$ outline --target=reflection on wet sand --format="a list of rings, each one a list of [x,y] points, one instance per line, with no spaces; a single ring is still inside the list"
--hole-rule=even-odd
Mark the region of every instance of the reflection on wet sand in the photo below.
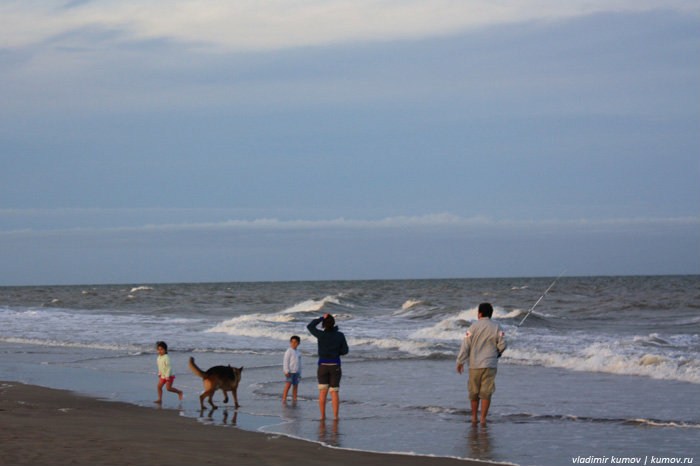
[[[474,423],[470,424],[467,439],[467,456],[469,457],[482,459],[493,460],[492,447],[492,440],[488,424],[481,424]]]
[[[331,425],[330,432],[327,428],[325,419],[318,422],[319,424],[318,439],[322,443],[336,447],[340,447],[338,427],[339,421],[335,420],[331,421]]]
[[[228,420],[229,414],[229,410],[224,408],[222,415],[221,424],[226,425],[236,426],[237,421],[238,411],[234,411],[232,419],[230,421]],[[206,418],[211,421],[215,421],[213,415],[218,408],[211,408],[206,415]],[[200,409],[200,418],[205,418],[205,409]]]

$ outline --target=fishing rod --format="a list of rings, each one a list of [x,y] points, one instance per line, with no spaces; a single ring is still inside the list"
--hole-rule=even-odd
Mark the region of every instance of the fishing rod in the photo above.
[[[515,329],[512,335],[514,335],[533,311],[535,308],[549,292],[555,284],[562,276],[565,273],[563,272],[558,276],[557,276],[553,282],[549,286],[539,298],[530,308],[522,320],[517,324]]]

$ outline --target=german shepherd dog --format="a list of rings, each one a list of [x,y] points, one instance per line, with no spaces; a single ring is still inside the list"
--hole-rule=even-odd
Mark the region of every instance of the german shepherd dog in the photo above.
[[[212,398],[216,390],[221,389],[224,393],[224,403],[228,403],[228,396],[227,391],[231,391],[234,398],[236,409],[240,406],[237,399],[237,388],[241,378],[241,374],[243,367],[238,368],[230,366],[214,366],[210,368],[205,372],[200,369],[195,363],[194,358],[190,357],[189,362],[189,366],[193,373],[203,379],[204,391],[200,396],[200,404],[202,409],[204,409],[204,399],[208,397],[209,403],[213,408],[218,407],[212,402]]]

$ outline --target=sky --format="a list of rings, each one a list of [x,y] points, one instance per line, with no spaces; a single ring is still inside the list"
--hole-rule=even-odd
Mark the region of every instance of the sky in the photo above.
[[[0,286],[70,284],[539,276],[700,274],[700,5],[694,0],[506,0],[500,1],[430,0],[199,0],[6,0],[0,3]]]

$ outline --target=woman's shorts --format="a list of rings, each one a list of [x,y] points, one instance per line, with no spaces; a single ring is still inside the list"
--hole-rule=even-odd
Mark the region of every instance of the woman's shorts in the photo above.
[[[469,369],[469,377],[468,384],[469,396],[471,401],[477,401],[480,399],[490,401],[492,395],[495,391],[495,380],[497,369],[495,368],[481,368],[477,369]]]
[[[342,375],[341,366],[338,364],[320,364],[317,370],[318,388],[321,390],[329,390],[336,393],[339,389],[339,385]]]
[[[286,382],[291,384],[296,387],[299,383],[300,378],[299,373],[289,373],[289,374],[286,378]]]

